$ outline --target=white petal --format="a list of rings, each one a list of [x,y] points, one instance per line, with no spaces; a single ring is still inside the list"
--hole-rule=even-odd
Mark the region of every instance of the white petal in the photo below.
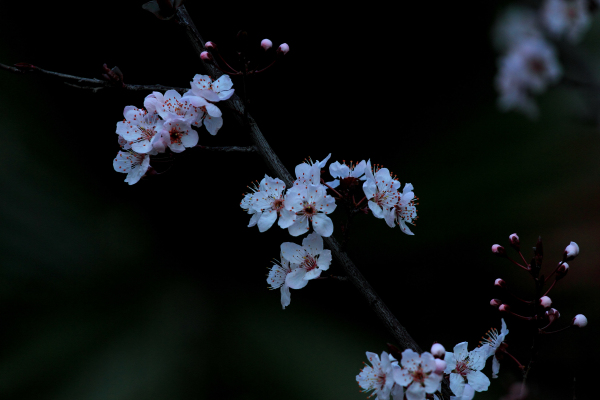
[[[258,221],[258,227],[260,232],[264,232],[270,228],[273,224],[277,218],[277,212],[273,210],[270,210],[263,212],[261,217]]]
[[[331,219],[326,215],[320,213],[313,217],[312,221],[313,225],[313,229],[320,235],[324,237],[330,237],[333,232],[333,223]]]
[[[295,221],[292,225],[288,227],[288,232],[293,236],[299,236],[308,232],[309,228],[309,223],[308,218],[301,216],[297,216]]]
[[[464,378],[459,374],[454,373],[450,373],[450,388],[455,395],[459,397],[462,396],[464,390],[465,384]]]
[[[407,349],[402,352],[402,356],[401,363],[402,367],[413,371],[417,369],[417,368],[420,363],[420,357],[419,353],[416,352],[411,349]]]
[[[327,270],[329,267],[331,263],[332,259],[332,255],[330,250],[323,250],[320,255],[318,261],[317,259],[317,264],[320,270]]]
[[[494,355],[492,363],[492,371],[493,373],[492,378],[496,378],[498,377],[497,373],[498,374],[500,368],[500,364],[499,361],[495,355]]]
[[[368,205],[372,212],[375,217],[380,219],[384,218],[383,209],[378,205],[374,202],[369,200]]]
[[[286,242],[281,244],[280,248],[281,254],[284,258],[292,263],[301,264],[304,260],[305,251],[302,247],[295,243],[290,242]]]
[[[302,268],[298,268],[289,273],[286,277],[286,285],[293,289],[301,289],[307,285],[308,281],[304,279],[307,271]]]
[[[490,384],[490,380],[485,374],[480,371],[470,371],[467,375],[467,379],[469,384],[475,391],[479,392],[483,391],[487,391]]]
[[[284,308],[290,304],[291,297],[290,292],[290,288],[285,284],[281,286],[281,302],[283,310]]]
[[[308,280],[316,279],[316,278],[320,277],[321,271],[320,269],[316,268],[312,270],[307,272],[306,273],[303,279]]]
[[[425,400],[425,389],[422,385],[415,382],[412,383],[407,389],[405,395],[406,393],[406,396],[407,400]]]
[[[294,223],[294,218],[295,220],[296,215],[294,212],[286,210],[287,209],[282,209],[280,213],[281,215],[279,219],[278,224],[281,228],[287,228]]]
[[[455,357],[453,353],[449,352],[446,352],[444,360],[447,364],[446,369],[445,367],[444,373],[448,374],[454,369],[455,369],[457,362]]]
[[[454,347],[454,357],[455,357],[457,361],[464,361],[469,354],[468,349],[468,342],[461,342]]]
[[[255,226],[262,215],[262,212],[256,212],[258,213],[254,213],[248,225],[248,227],[252,227]]]
[[[321,253],[323,249],[323,240],[321,236],[315,233],[312,233],[302,240],[302,246],[306,248],[311,255],[315,256]]]
[[[218,131],[222,126],[223,125],[223,121],[222,117],[212,117],[207,115],[204,119],[204,124],[208,132],[212,135],[216,135]]]
[[[413,378],[409,371],[406,369],[404,369],[397,368],[393,370],[393,374],[394,380],[397,384],[402,386],[406,386],[412,382]]]

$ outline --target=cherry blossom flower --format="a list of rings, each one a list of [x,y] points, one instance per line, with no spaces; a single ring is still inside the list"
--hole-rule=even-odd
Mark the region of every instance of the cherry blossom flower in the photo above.
[[[488,331],[484,337],[481,343],[483,348],[486,353],[485,359],[493,355],[492,368],[492,378],[497,378],[500,366],[500,364],[496,356],[496,353],[500,348],[505,339],[506,336],[509,332],[506,325],[504,319],[501,319],[501,329],[499,333],[494,327]]]
[[[166,149],[164,144],[160,139],[162,138],[158,133],[162,127],[163,123],[156,113],[147,113],[146,110],[137,108],[132,106],[126,106],[124,112],[124,120],[117,123],[116,133],[129,143],[127,147],[139,154],[147,154],[145,153],[157,154],[158,151],[162,152]]]
[[[588,0],[546,0],[543,5],[541,11],[541,18],[544,25],[551,34],[556,37],[564,37],[571,42],[575,43],[579,41],[588,29],[591,23],[591,15],[588,6]]]
[[[163,125],[161,132],[163,139],[167,144],[167,145],[173,152],[178,153],[183,152],[187,148],[195,146],[199,140],[197,132],[191,128],[190,124],[186,120],[175,118],[166,121]]]
[[[223,75],[214,82],[210,76],[197,74],[190,83],[192,95],[201,97],[212,102],[217,102],[229,99],[234,94],[234,89],[232,89],[233,83],[228,75]]]
[[[137,183],[146,173],[150,165],[150,156],[147,154],[139,154],[132,151],[119,151],[119,152],[113,162],[113,166],[116,172],[127,173],[125,181],[130,185]]]
[[[270,228],[281,213],[286,212],[285,207],[285,183],[279,179],[270,177],[266,175],[260,183],[259,190],[254,195],[252,199],[251,205],[258,215],[258,227],[260,232],[264,232]],[[282,221],[280,218],[279,224],[281,227]]]
[[[131,144],[120,135],[118,135],[118,142],[120,147],[124,150],[130,150],[131,148]]]
[[[363,160],[357,163],[348,165],[344,164],[346,163],[341,164],[337,161],[330,164],[329,169],[330,175],[334,178],[339,178],[327,183],[331,188],[335,188],[339,186],[340,182],[340,179],[353,178],[362,180],[366,180],[365,174],[365,170],[367,163]]]
[[[402,388],[394,383],[393,371],[394,369],[389,355],[384,351],[381,355],[381,360],[376,353],[366,352],[367,357],[372,366],[366,365],[356,377],[358,383],[365,393],[373,391],[371,395],[377,395],[376,400],[388,400],[394,388],[394,400],[402,400]]]
[[[562,70],[558,62],[555,49],[552,45],[543,39],[529,38],[515,45],[499,62],[499,72],[496,78],[496,87],[500,95],[498,102],[500,109],[504,111],[515,109],[521,111],[530,117],[535,118],[538,112],[537,106],[533,101],[531,95],[542,93],[551,84],[556,83],[562,74]]]
[[[536,11],[525,7],[515,6],[511,6],[499,15],[493,28],[493,38],[496,48],[500,51],[504,52],[509,51],[512,47],[529,38],[540,39],[544,37],[538,18]]]
[[[301,185],[295,186],[287,192],[285,200],[285,209],[289,212],[285,213],[282,211],[279,226],[283,228],[288,228],[289,233],[293,236],[298,236],[308,232],[311,223],[313,228],[320,236],[329,237],[333,231],[333,223],[327,215],[335,210],[336,206],[334,198],[327,194],[325,186],[321,185],[308,184],[308,186]]]
[[[281,256],[287,260],[294,264],[298,264],[299,268],[294,270],[286,276],[286,283],[290,288],[299,289],[305,286],[309,280],[319,277],[322,271],[327,270],[332,260],[331,251],[323,249],[323,238],[318,234],[313,232],[303,239],[302,246],[296,244],[291,242],[286,242],[281,245]]]
[[[191,124],[198,120],[202,115],[202,111],[198,105],[192,103],[192,97],[182,97],[176,90],[169,90],[163,95],[159,92],[153,92],[152,97],[148,96],[146,97],[145,104],[151,109],[155,109],[158,114],[166,121],[173,119],[179,119]],[[221,115],[220,110],[217,109],[216,114]],[[204,101],[200,103],[204,106]]]
[[[450,388],[454,393],[458,397],[462,396],[467,382],[476,392],[486,391],[490,384],[489,378],[480,371],[485,365],[487,357],[486,350],[480,347],[468,353],[468,342],[464,342],[457,344],[454,348],[454,352],[446,352],[445,359],[447,366],[444,372],[450,375]]]
[[[320,175],[321,173],[321,169],[324,168],[331,155],[331,153],[322,161],[317,160],[314,162],[309,158],[306,162],[299,164],[295,167],[296,180],[294,183],[294,187],[304,186],[306,187],[310,184],[316,185],[320,185],[321,179]]]
[[[290,287],[285,283],[287,275],[291,273],[295,269],[299,268],[299,264],[292,264],[282,256],[280,256],[280,262],[274,261],[273,266],[270,270],[267,279],[269,285],[271,290],[281,288],[281,302],[283,309],[290,304]]]
[[[399,385],[407,387],[406,396],[407,400],[425,400],[427,393],[434,393],[440,389],[442,375],[435,374],[436,364],[434,356],[427,352],[420,354],[410,349],[405,349],[402,354],[401,365],[401,369],[394,370],[394,381]]]
[[[575,258],[579,253],[579,247],[576,243],[571,241],[569,245],[565,248],[564,255],[565,260],[569,261]]]
[[[384,208],[383,211],[385,222],[392,228],[394,228],[397,222],[403,232],[409,235],[414,235],[410,229],[406,225],[407,222],[413,224],[417,217],[417,212],[414,201],[413,184],[407,183],[404,187],[402,194],[398,194],[398,202],[390,209]]]
[[[363,186],[363,190],[368,201],[368,205],[376,218],[384,218],[384,210],[388,210],[393,207],[398,203],[399,197],[398,189],[401,183],[392,178],[387,168],[382,168],[372,173],[370,162],[368,162],[365,170],[365,174],[367,178]]]

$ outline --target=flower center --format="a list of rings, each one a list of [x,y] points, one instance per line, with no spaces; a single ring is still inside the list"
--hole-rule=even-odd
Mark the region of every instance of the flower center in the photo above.
[[[183,132],[178,130],[176,127],[172,127],[169,132],[172,145],[173,143],[177,143],[180,144],[181,142],[181,137],[183,136]]]
[[[309,218],[311,218],[318,213],[317,212],[317,211],[314,203],[312,203],[304,202],[303,207],[303,211],[302,209],[301,213]]]
[[[417,383],[423,383],[425,379],[425,374],[422,369],[420,365],[418,368],[418,370],[410,372],[413,378],[413,381]]]
[[[284,207],[284,200],[280,198],[275,198],[277,199],[274,199],[271,205],[272,209],[278,212]]]
[[[544,74],[542,73],[546,72],[546,67],[544,61],[538,58],[534,58],[529,61],[529,67],[531,71],[539,75]]]
[[[317,263],[316,259],[309,255],[308,255],[304,257],[304,260],[301,266],[303,268],[307,271],[310,271],[317,268]]]
[[[462,376],[466,376],[469,370],[470,370],[467,363],[463,361],[459,361],[456,366],[455,371]]]

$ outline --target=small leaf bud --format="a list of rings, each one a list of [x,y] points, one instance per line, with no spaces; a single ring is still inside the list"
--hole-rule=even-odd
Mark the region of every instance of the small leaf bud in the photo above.
[[[543,306],[544,308],[548,308],[550,307],[552,303],[551,299],[547,296],[544,296],[539,299],[539,304]]]
[[[510,309],[509,305],[505,304],[501,304],[499,307],[499,311],[504,312],[508,312]]]
[[[445,355],[445,350],[444,346],[439,343],[434,343],[432,346],[430,351],[432,355],[436,358],[441,358],[443,359]]]
[[[436,367],[434,372],[439,375],[442,375],[447,365],[446,361],[439,359],[436,358],[435,361]]]
[[[498,244],[494,244],[492,247],[492,252],[501,256],[506,256],[506,252],[503,246],[502,246]]]
[[[514,249],[515,248],[518,252],[520,249],[520,241],[518,235],[515,233],[514,233],[509,236],[509,238],[510,242]]]
[[[573,318],[572,325],[577,326],[581,328],[586,326],[587,324],[587,319],[584,315],[580,314],[578,314]]]
[[[568,261],[574,259],[579,253],[579,246],[574,242],[570,242],[570,244],[566,247],[564,252],[563,259],[564,261]]]
[[[494,285],[505,289],[506,285],[505,281],[499,278],[497,280],[496,278]]]
[[[211,62],[213,59],[211,54],[206,51],[203,51],[200,56],[203,61]]]
[[[289,50],[289,45],[285,43],[283,43],[278,47],[277,52],[279,54],[286,55]]]
[[[209,41],[205,43],[205,48],[213,50],[217,50],[217,46],[214,42],[210,41]]]
[[[261,42],[261,46],[265,51],[269,50],[272,46],[272,41],[268,39],[263,39]]]
[[[497,299],[493,299],[490,301],[490,305],[494,307],[498,307],[502,305],[503,304],[501,300]]]

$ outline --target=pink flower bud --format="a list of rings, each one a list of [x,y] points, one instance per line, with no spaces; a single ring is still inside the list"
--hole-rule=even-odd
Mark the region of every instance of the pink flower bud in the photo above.
[[[277,52],[284,55],[289,51],[289,45],[285,43],[283,43],[278,47]]]
[[[439,375],[442,375],[447,365],[447,363],[443,360],[435,358],[436,367],[434,372]]]
[[[269,50],[272,46],[272,44],[271,40],[267,39],[263,39],[261,42],[261,46],[265,51]]]
[[[510,235],[509,238],[511,244],[516,250],[520,250],[520,241],[518,235],[515,233],[514,233]]]
[[[557,269],[557,280],[562,278],[567,274],[569,269],[569,265],[565,262],[564,261],[561,265],[560,263]]]
[[[496,278],[494,285],[505,289],[506,285],[505,281],[499,278],[497,280]]]
[[[546,311],[545,315],[546,315],[550,322],[552,322],[560,317],[560,313],[554,308],[549,309],[551,310]]]
[[[492,247],[492,252],[499,255],[503,256],[507,255],[506,254],[504,247],[498,244],[494,244]]]
[[[205,43],[205,48],[209,49],[213,49],[215,50],[217,49],[217,45],[213,42],[211,41],[209,41]]]
[[[444,358],[445,354],[445,350],[444,346],[439,343],[434,343],[431,348],[431,354],[436,358]]]
[[[573,320],[572,325],[577,326],[581,328],[586,326],[587,324],[587,319],[584,315],[580,314],[579,314],[575,316]]]
[[[548,308],[550,307],[552,303],[551,299],[547,296],[544,296],[539,299],[539,304],[543,306],[544,308]]]
[[[494,307],[498,307],[502,305],[502,301],[498,299],[493,299],[490,301],[490,305]]]
[[[509,305],[505,304],[503,304],[499,306],[499,311],[504,312],[508,312],[510,309]]]
[[[207,51],[203,51],[200,56],[201,56],[201,59],[208,62],[212,61],[212,56]]]
[[[564,252],[563,259],[566,261],[574,259],[579,253],[579,246],[574,242],[570,242],[570,244],[566,247]]]

